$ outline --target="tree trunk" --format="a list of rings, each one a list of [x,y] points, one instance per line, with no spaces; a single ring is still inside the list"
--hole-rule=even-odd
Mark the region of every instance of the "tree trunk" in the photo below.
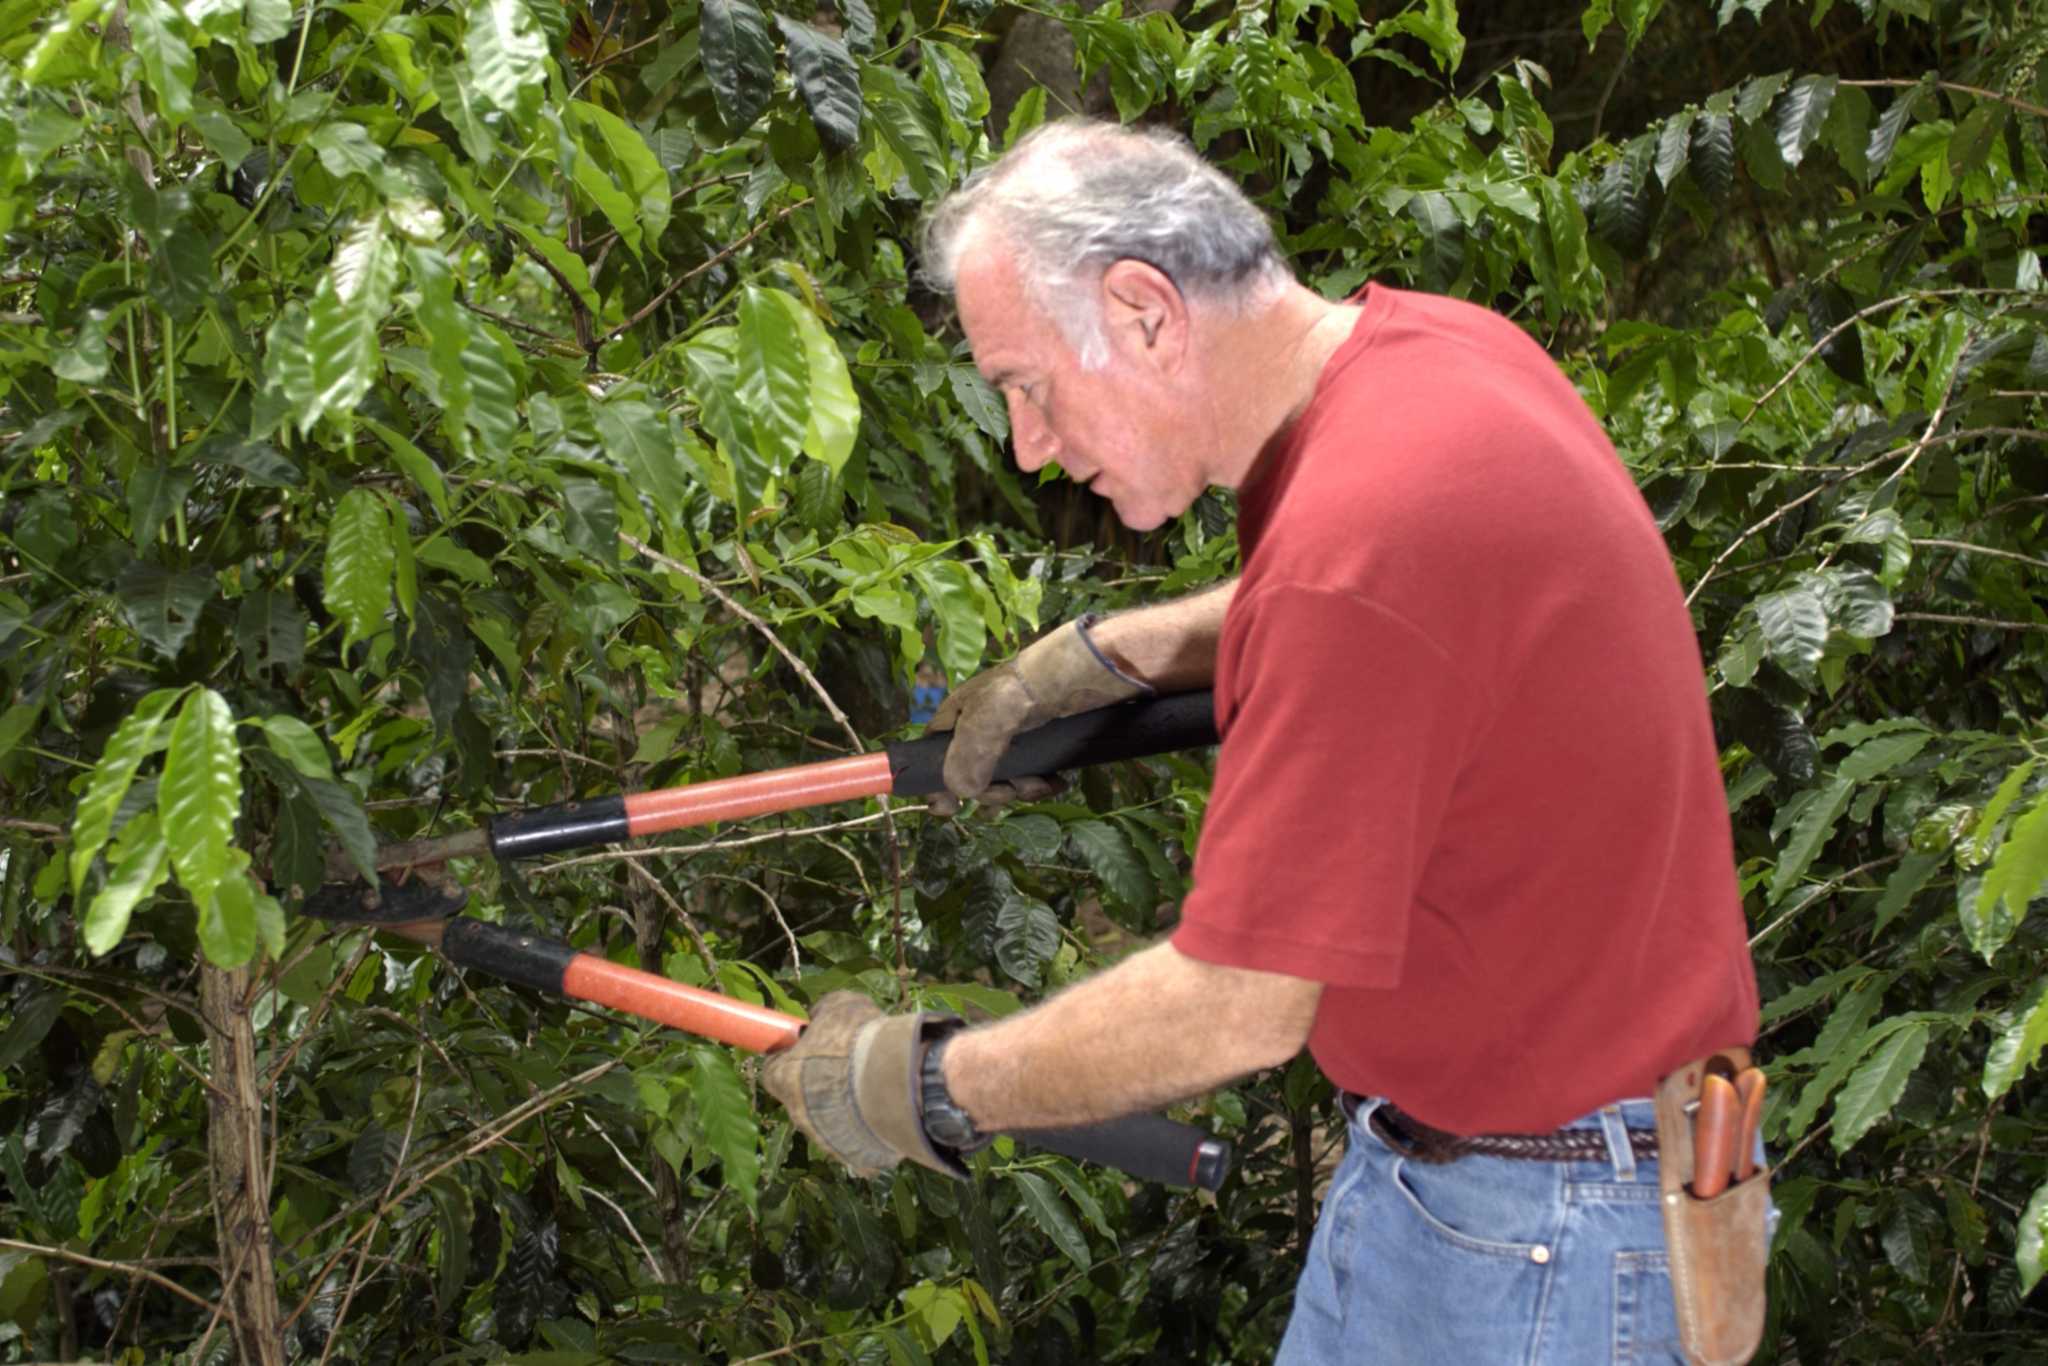
[[[273,1276],[268,1157],[264,1140],[253,1029],[248,1010],[249,975],[246,969],[230,971],[201,966],[201,999],[216,1091],[212,1098],[208,1140],[218,1248],[227,1311],[232,1317],[239,1360],[261,1366],[283,1366],[284,1357],[279,1308]]]

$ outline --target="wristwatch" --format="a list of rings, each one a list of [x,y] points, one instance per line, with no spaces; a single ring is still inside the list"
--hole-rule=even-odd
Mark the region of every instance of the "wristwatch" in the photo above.
[[[927,1137],[934,1143],[961,1153],[971,1152],[990,1141],[976,1129],[970,1116],[952,1098],[945,1082],[942,1063],[943,1055],[951,1037],[950,1033],[930,1043],[926,1048],[920,1070],[920,1117]]]

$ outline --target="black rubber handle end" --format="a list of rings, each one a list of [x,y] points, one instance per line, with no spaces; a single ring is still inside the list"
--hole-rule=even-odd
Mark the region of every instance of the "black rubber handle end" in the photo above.
[[[1022,1143],[1085,1161],[1113,1167],[1137,1178],[1168,1186],[1217,1191],[1228,1177],[1233,1154],[1231,1145],[1199,1128],[1153,1114],[1142,1114],[1086,1127],[1013,1131],[1010,1136]]]
[[[993,777],[999,782],[1027,776],[1045,776],[1075,768],[1215,745],[1218,741],[1211,692],[1204,691],[1136,700],[1061,718],[1015,736],[999,761]],[[943,789],[943,761],[952,736],[945,732],[887,746],[893,780],[892,795],[907,797],[936,793]]]

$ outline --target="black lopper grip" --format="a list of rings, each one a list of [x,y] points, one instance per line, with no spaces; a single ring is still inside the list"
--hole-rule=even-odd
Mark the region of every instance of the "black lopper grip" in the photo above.
[[[1141,1114],[1080,1128],[1009,1131],[1009,1136],[1024,1144],[1092,1163],[1113,1167],[1139,1179],[1164,1185],[1217,1190],[1228,1175],[1232,1154],[1231,1144],[1198,1128],[1154,1114]]]
[[[1205,691],[1132,701],[1061,718],[1015,736],[995,769],[995,781],[1052,774],[1075,768],[1217,745],[1212,693]],[[887,747],[895,796],[929,795],[943,790],[942,768],[951,733],[941,733]]]

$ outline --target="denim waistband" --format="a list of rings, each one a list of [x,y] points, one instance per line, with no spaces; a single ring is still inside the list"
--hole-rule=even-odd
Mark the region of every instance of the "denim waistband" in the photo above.
[[[1654,1157],[1638,1158],[1629,1137],[1630,1131],[1655,1131],[1654,1101],[1646,1096],[1616,1100],[1558,1126],[1558,1130],[1591,1130],[1603,1132],[1606,1139],[1607,1160],[1616,1179],[1625,1182],[1636,1181],[1639,1161],[1655,1161]],[[1374,1110],[1389,1102],[1388,1098],[1360,1096],[1340,1089],[1338,1095],[1341,1107],[1353,1126],[1363,1134],[1371,1134],[1367,1122]],[[1478,1154],[1456,1160],[1487,1160]],[[1378,1135],[1371,1135],[1373,1142],[1380,1142]]]

